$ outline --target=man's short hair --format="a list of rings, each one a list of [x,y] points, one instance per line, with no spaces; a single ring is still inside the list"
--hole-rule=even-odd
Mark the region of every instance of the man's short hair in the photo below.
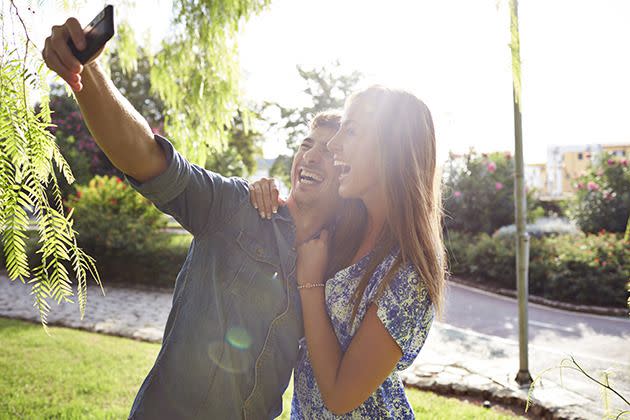
[[[324,111],[319,113],[311,120],[309,127],[312,131],[313,130],[320,127],[324,127],[331,128],[335,130],[339,130],[341,123],[341,113],[334,111]]]

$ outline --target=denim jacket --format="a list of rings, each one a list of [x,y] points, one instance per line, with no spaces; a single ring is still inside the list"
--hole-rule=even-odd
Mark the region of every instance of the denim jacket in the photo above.
[[[295,226],[287,208],[283,207],[269,220],[262,219],[251,205],[246,181],[236,178],[226,178],[190,163],[177,152],[169,141],[156,135],[156,140],[165,150],[169,164],[165,172],[146,182],[140,183],[127,175],[128,182],[162,211],[172,216],[194,236],[186,259],[176,279],[172,306],[165,329],[161,349],[154,364],[136,396],[129,419],[265,419],[277,417],[282,412],[282,395],[288,385],[298,352],[298,340],[303,334],[299,298],[295,284]]]

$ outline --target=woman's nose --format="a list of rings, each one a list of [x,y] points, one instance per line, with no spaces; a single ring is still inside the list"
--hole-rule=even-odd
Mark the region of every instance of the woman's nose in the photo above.
[[[333,153],[340,151],[340,147],[339,142],[340,144],[339,137],[339,132],[338,132],[328,141],[326,147],[327,145],[328,150]]]

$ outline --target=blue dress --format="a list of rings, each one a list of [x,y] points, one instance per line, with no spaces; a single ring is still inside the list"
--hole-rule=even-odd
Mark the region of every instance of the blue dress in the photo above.
[[[347,350],[354,334],[360,325],[370,304],[374,302],[378,306],[377,315],[391,336],[402,350],[403,354],[394,370],[366,401],[352,411],[341,416],[336,416],[325,407],[311,365],[305,338],[301,340],[297,365],[294,374],[294,391],[291,410],[291,419],[328,419],[337,418],[360,419],[380,419],[385,418],[414,419],[413,410],[405,394],[403,383],[397,373],[411,365],[424,343],[433,319],[434,311],[425,285],[412,265],[401,266],[389,285],[375,302],[376,293],[380,282],[395,262],[396,253],[391,253],[380,264],[371,278],[362,299],[353,326],[349,325],[353,307],[351,299],[369,262],[369,254],[356,263],[340,271],[326,283],[325,294],[327,312],[343,352]]]

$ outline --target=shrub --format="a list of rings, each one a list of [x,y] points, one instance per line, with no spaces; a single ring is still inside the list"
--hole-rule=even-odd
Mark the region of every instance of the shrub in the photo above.
[[[625,232],[630,213],[630,170],[627,159],[618,157],[611,154],[602,154],[598,161],[589,170],[586,174],[576,179],[576,194],[570,205],[569,212],[570,217],[578,224],[583,231],[594,233],[603,229],[612,232]]]
[[[167,224],[161,212],[148,201],[117,177],[101,176],[96,176],[86,185],[78,185],[76,194],[69,197],[66,204],[74,210],[74,227],[79,234],[78,239],[80,245],[95,255],[117,255],[139,254],[158,245],[166,239],[166,235],[160,230]]]
[[[630,276],[630,243],[623,240],[621,235],[602,232],[600,234],[578,235],[561,235],[549,237],[532,238],[530,242],[529,285],[529,292],[535,295],[576,304],[610,306],[619,307],[625,305],[628,297],[625,286]],[[501,288],[516,289],[516,264],[515,239],[508,237],[491,237],[487,234],[469,235],[450,232],[446,244],[448,249],[450,268],[453,274],[466,276],[478,282]]]
[[[544,236],[563,235],[580,235],[581,231],[576,226],[565,219],[553,218],[539,218],[534,223],[526,225],[526,230],[530,236],[539,238]],[[516,234],[516,226],[513,224],[508,226],[504,226],[498,229],[493,235],[493,237],[503,238],[504,237],[514,238]]]
[[[186,258],[192,238],[191,234],[168,234],[166,240],[141,253],[137,254],[131,260],[127,255],[119,254],[112,255],[108,254],[96,256],[96,264],[104,281],[110,284],[117,283],[163,287],[173,288],[177,276]]]
[[[512,158],[508,153],[477,154],[474,150],[462,156],[458,156],[451,153],[448,161],[444,169],[444,207],[446,215],[445,222],[449,229],[473,233],[484,232],[490,234],[500,227],[514,223],[515,206],[514,199],[514,163]],[[528,192],[527,197],[529,220],[534,220],[544,214],[544,209],[536,207],[532,192]]]

